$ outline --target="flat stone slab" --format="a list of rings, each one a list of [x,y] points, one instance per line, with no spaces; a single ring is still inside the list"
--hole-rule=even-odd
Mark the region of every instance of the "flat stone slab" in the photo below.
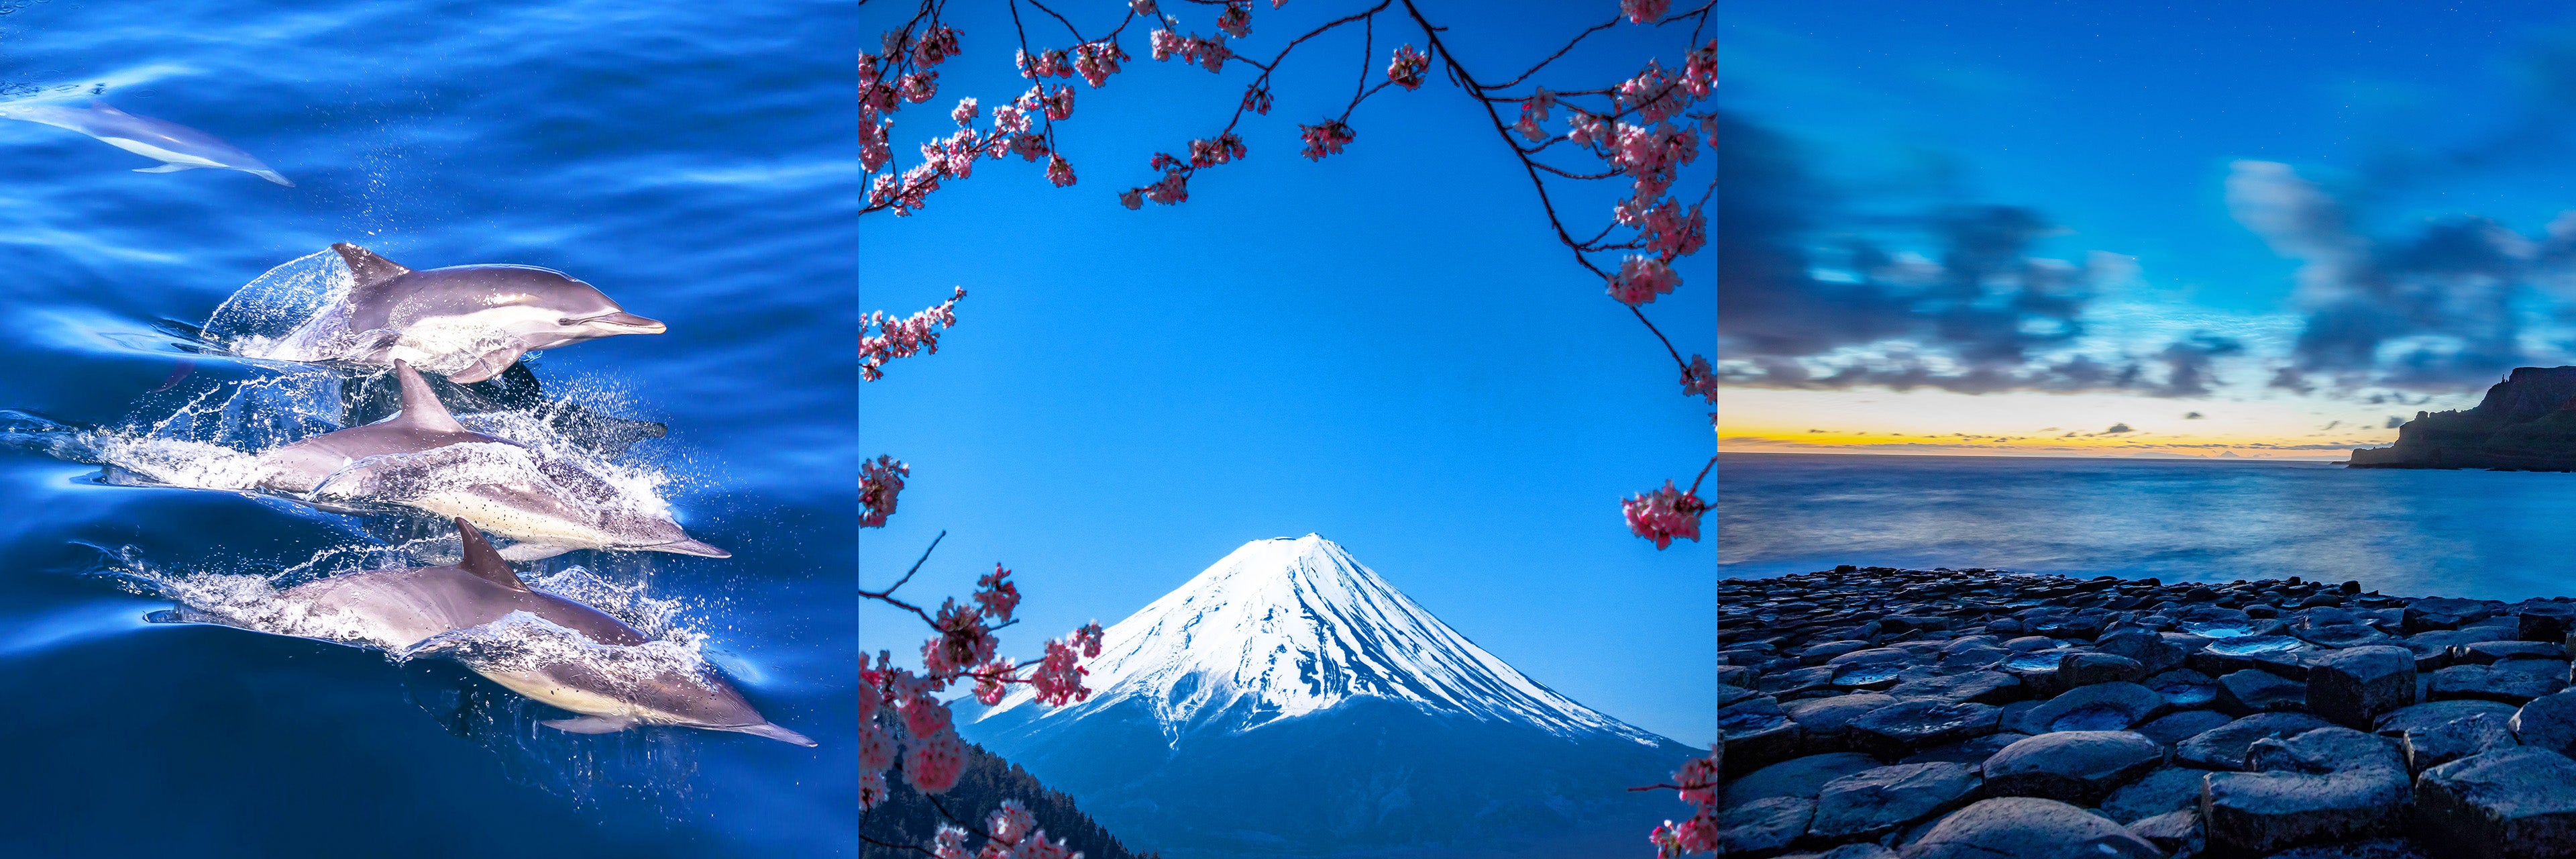
[[[1957,702],[1999,705],[2023,699],[2028,694],[2020,678],[2008,673],[1989,670],[1979,670],[1952,675],[1910,680],[1898,684],[1887,691],[1888,696],[1903,699],[1927,698]]]
[[[2095,652],[2078,652],[2063,656],[2058,669],[2058,678],[2062,687],[2072,689],[2115,681],[2132,683],[2145,677],[2147,673],[2146,666],[2138,660],[2115,654]]]
[[[2576,855],[2576,762],[2553,751],[2519,746],[2461,759],[2426,770],[2417,781],[2415,822],[2430,843],[2442,844],[2459,855],[2482,857],[2559,857]]]
[[[2163,765],[2165,752],[2159,745],[2132,731],[2064,731],[2037,735],[2012,743],[1982,764],[1988,796],[2029,796],[2091,806],[2115,789]]]
[[[2251,744],[2246,763],[2255,772],[2216,772],[2207,776],[2200,805],[2208,844],[2213,851],[2256,855],[2304,845],[2397,834],[2410,793],[2409,777],[2396,750],[2383,738],[2342,727],[2324,727],[2283,740],[2267,738]]]
[[[2161,849],[2183,855],[2195,855],[2202,840],[2198,810],[2186,808],[2132,822],[2127,826],[2130,831]]]
[[[2563,754],[2576,754],[2576,689],[2540,697],[2528,702],[2507,718],[2508,727],[2516,736],[2520,744]]]
[[[2074,689],[2021,712],[2001,728],[2031,734],[2075,730],[2122,730],[2149,720],[2169,707],[2163,696],[2137,683],[2123,682],[2105,682]]]
[[[1906,859],[2062,859],[2079,856],[2106,859],[2163,859],[2165,852],[2110,820],[2062,802],[2026,797],[2010,797],[1982,800],[1944,818],[1899,854]]]
[[[2187,669],[2180,669],[2162,673],[2148,678],[2142,684],[2164,696],[2171,707],[2188,709],[2214,706],[2217,692],[2215,679],[2201,672]]]
[[[1765,798],[1784,796],[1814,798],[1821,792],[1822,786],[1832,780],[1881,766],[1878,761],[1864,754],[1844,752],[1805,756],[1770,765],[1728,782],[1723,789],[1720,801],[1722,807],[1734,807]]]
[[[1834,744],[1842,740],[1848,722],[1877,708],[1898,703],[1895,698],[1879,693],[1854,693],[1788,702],[1781,705],[1785,715],[1800,725],[1812,745],[1818,742]]]
[[[2114,791],[2099,804],[2099,810],[2121,824],[2131,824],[2144,819],[2183,809],[2196,809],[2207,771],[2180,767],[2168,767],[2156,770]]]
[[[2477,713],[2434,726],[2407,729],[2401,737],[2402,749],[2411,772],[2418,772],[2448,762],[2498,749],[2521,745],[2510,727],[2512,720],[2492,713]]]
[[[2375,720],[2374,732],[2384,736],[2401,737],[2407,729],[2432,727],[2455,719],[2479,713],[2494,713],[2510,719],[2518,710],[2514,705],[2473,699],[2455,700],[2426,702],[2394,711]]]
[[[2264,713],[2241,718],[2186,740],[2175,748],[2175,763],[2208,769],[2235,770],[2244,768],[2246,753],[2253,743],[2260,739],[2288,737],[2331,725],[2306,713]]]
[[[1839,778],[1824,785],[1818,797],[1809,832],[1816,837],[1834,841],[1876,839],[1899,828],[1960,807],[1977,795],[1981,781],[1968,764],[1947,762],[1890,765]]]
[[[2305,688],[2307,709],[2324,719],[2358,730],[2370,730],[2378,716],[2416,704],[2418,674],[2413,654],[2405,648],[2392,646],[2365,646],[2335,651],[2315,659]]]
[[[2433,673],[2429,696],[2435,700],[2458,699],[2488,700],[2517,705],[2564,690],[2567,684],[2569,663],[2561,660],[2515,659],[2487,665],[2464,664],[2447,667]]]
[[[1739,806],[1732,806],[1721,812],[1719,823],[1719,842],[1724,854],[1754,856],[1772,855],[1786,850],[1806,831],[1816,806],[1815,800],[1797,797],[1770,797]]]
[[[1906,756],[1899,763],[1953,762],[1977,766],[2005,747],[2030,735],[2015,732],[1999,731],[1959,742],[1925,749]]]
[[[2233,721],[2233,717],[2212,710],[2185,710],[2164,716],[2132,729],[2161,745],[2174,746],[2185,740]]]
[[[2232,715],[2243,716],[2261,712],[2298,712],[2306,710],[2307,684],[2287,679],[2267,671],[2248,669],[2231,673],[2218,678],[2217,710]]]
[[[1911,700],[1876,709],[1846,723],[1847,740],[1855,749],[1889,759],[1899,758],[1916,750],[1960,741],[1995,732],[2001,711],[1992,705],[1934,700]]]

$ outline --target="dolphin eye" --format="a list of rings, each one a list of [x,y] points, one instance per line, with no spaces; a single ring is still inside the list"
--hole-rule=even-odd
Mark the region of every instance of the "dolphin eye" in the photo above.
[[[585,320],[578,319],[570,317],[563,317],[558,320],[557,324],[560,326],[570,327],[582,324]]]

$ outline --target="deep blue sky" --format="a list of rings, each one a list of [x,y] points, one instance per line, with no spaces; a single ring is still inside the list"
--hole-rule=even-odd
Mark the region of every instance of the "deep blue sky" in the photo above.
[[[1360,61],[1356,39],[1323,43],[1285,78],[1276,112],[1247,126],[1248,160],[1200,174],[1187,205],[1130,212],[1115,205],[1117,190],[1148,180],[1148,156],[1219,128],[1245,77],[1152,62],[1138,32],[1128,73],[1080,94],[1062,140],[1082,180],[1072,189],[1051,189],[1030,164],[985,162],[911,219],[871,215],[861,229],[863,306],[908,314],[963,284],[970,292],[939,355],[898,361],[862,392],[862,444],[915,466],[892,526],[862,535],[863,583],[890,582],[940,529],[950,535],[908,595],[962,594],[997,560],[1018,570],[1027,621],[1004,638],[1018,657],[1084,620],[1119,621],[1248,540],[1317,532],[1336,541],[1443,620],[1537,680],[1607,713],[1691,744],[1712,740],[1714,545],[1684,542],[1662,553],[1624,531],[1617,500],[1675,477],[1686,484],[1713,447],[1704,403],[1683,398],[1662,348],[1555,244],[1524,177],[1474,105],[1444,83],[1379,96],[1353,117],[1359,138],[1346,153],[1317,164],[1298,157],[1294,125],[1339,109]],[[1026,89],[1011,69],[1008,21],[961,19],[966,55],[943,68],[941,98],[900,118],[898,158],[925,134],[947,132],[954,96],[974,94],[990,105]],[[1546,3],[1515,17],[1441,3],[1480,65],[1497,69],[1614,10],[1608,2],[1575,18]],[[1650,54],[1677,64],[1685,35],[1619,32],[1552,85],[1564,90],[1616,81]],[[1685,352],[1712,352],[1714,300],[1704,254],[1696,278],[1649,310]],[[862,644],[916,657],[924,629],[884,610],[862,610]],[[1258,5],[1251,45],[1266,54],[1322,4]],[[1381,33],[1373,70],[1401,37]],[[1597,227],[1607,204],[1578,215]]]
[[[1795,3],[1743,0],[1725,5],[1722,106],[1735,120],[1779,136],[1790,163],[1814,181],[1768,199],[1806,218],[1785,234],[1821,267],[1841,264],[1832,247],[1855,236],[1938,263],[1949,248],[1924,225],[1967,206],[2021,207],[2055,228],[2018,252],[2070,262],[2127,258],[2086,285],[2077,338],[1987,364],[2027,381],[1988,389],[1890,396],[1884,386],[1859,385],[1802,393],[1747,381],[1723,436],[1795,446],[1796,433],[2026,436],[2131,425],[2163,442],[2125,445],[2169,454],[2212,455],[2221,449],[2328,456],[2393,438],[2390,417],[2469,404],[2509,367],[2576,363],[2568,258],[2537,252],[2553,220],[2576,205],[2576,22],[2564,7],[2538,3],[2370,4]],[[1924,323],[1857,348],[1868,357],[1932,355],[1934,372],[1960,373],[1978,339],[1933,331]],[[2302,187],[2333,211],[2313,236],[2261,230],[2231,203],[2286,199]],[[2169,381],[2161,350],[2203,332],[2235,344],[2204,368],[2208,390]],[[2143,368],[2137,383],[2071,383],[2046,369],[2077,351],[2105,364]],[[2336,318],[2379,333],[2343,353],[2307,345]],[[2291,253],[2301,241],[2356,249],[2335,272]],[[1808,350],[1794,355],[1819,375],[1867,358]],[[2306,392],[2267,384],[2293,364],[2308,374]],[[1744,313],[1726,323],[1753,332],[1778,330],[1777,321]],[[1939,303],[1897,304],[1893,313],[1930,321]],[[2489,220],[2494,241],[2442,230]],[[2059,320],[2031,314],[2023,330],[2047,330]],[[2010,287],[1989,282],[1986,307]],[[2230,180],[2272,178],[2230,191]],[[1728,356],[1748,356],[1729,333]]]

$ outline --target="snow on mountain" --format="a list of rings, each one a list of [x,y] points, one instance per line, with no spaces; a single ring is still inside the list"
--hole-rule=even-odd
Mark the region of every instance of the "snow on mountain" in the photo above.
[[[1368,697],[1404,702],[1426,711],[1535,726],[1556,735],[1614,734],[1652,748],[1665,740],[1584,707],[1525,676],[1434,617],[1330,540],[1310,535],[1248,542],[1172,592],[1105,631],[1102,656],[1086,663],[1094,695],[1087,702],[1045,712],[1037,720],[1077,720],[1133,700],[1149,708],[1170,739],[1207,730],[1241,732]],[[979,722],[1035,703],[1024,686],[983,714]]]

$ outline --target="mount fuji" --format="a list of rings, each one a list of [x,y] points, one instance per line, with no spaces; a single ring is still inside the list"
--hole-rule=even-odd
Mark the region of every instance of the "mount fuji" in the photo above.
[[[1180,587],[1105,631],[1102,655],[1088,663],[1091,699],[1058,709],[1042,706],[1023,688],[972,718],[962,733],[1066,793],[1125,842],[1180,858],[1335,856],[1635,855],[1649,851],[1643,834],[1680,808],[1668,793],[1627,793],[1625,787],[1665,781],[1682,760],[1702,752],[1595,712],[1525,676],[1441,622],[1329,540],[1311,535],[1248,542]]]

